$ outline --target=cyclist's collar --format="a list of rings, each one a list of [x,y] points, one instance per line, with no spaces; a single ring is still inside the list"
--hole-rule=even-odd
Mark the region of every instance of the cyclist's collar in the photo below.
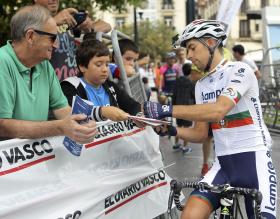
[[[217,66],[211,71],[207,73],[205,73],[205,75],[199,80],[201,80],[210,75],[211,75],[223,67],[228,61],[228,59],[227,61],[224,57]]]

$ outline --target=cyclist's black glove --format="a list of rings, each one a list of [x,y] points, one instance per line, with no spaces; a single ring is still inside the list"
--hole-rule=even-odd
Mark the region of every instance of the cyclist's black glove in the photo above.
[[[144,113],[146,117],[156,119],[162,119],[166,117],[172,117],[173,106],[171,105],[162,105],[159,103],[149,101],[145,101],[144,104]]]
[[[158,126],[154,128],[154,131],[160,136],[175,136],[177,135],[177,131],[176,127],[169,125],[166,126],[162,125],[163,126]]]

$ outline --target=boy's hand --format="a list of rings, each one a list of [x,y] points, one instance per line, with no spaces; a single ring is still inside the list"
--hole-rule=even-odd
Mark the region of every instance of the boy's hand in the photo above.
[[[104,118],[109,119],[113,121],[120,121],[127,120],[129,114],[120,109],[116,107],[110,106],[105,106],[101,108],[101,113]]]

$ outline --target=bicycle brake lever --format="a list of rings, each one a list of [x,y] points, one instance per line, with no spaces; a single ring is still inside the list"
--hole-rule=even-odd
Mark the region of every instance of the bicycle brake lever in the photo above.
[[[171,210],[174,196],[174,192],[172,188],[170,188],[170,192],[168,202],[168,207],[167,212],[170,217],[171,217]]]

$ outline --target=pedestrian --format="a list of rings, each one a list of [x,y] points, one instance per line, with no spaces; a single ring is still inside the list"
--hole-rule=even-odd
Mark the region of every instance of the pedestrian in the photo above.
[[[60,0],[33,0],[33,3],[40,5],[48,9],[51,13],[58,27],[58,47],[53,50],[52,57],[50,61],[60,81],[68,77],[77,75],[78,71],[75,57],[75,53],[77,45],[77,41],[75,39],[74,32],[78,30],[86,33],[94,31],[95,32],[99,31],[103,32],[107,32],[111,30],[111,26],[107,23],[101,20],[94,21],[87,16],[85,20],[81,24],[77,26],[77,22],[74,17],[75,14],[78,13],[78,10],[74,8],[66,8],[59,11]]]
[[[172,102],[173,105],[191,105],[195,104],[194,84],[189,78],[190,73],[191,75],[191,64],[187,63],[183,64],[182,68],[183,72],[183,76],[181,76],[177,78],[173,93]],[[188,142],[187,140],[183,140],[183,145],[179,144],[179,137],[175,136],[175,145],[173,145],[173,149],[178,150],[176,149],[181,149],[183,154],[185,155],[189,154],[192,150],[190,146],[188,146]],[[178,127],[188,127],[192,126],[192,121],[180,119],[176,119],[177,128]]]
[[[255,74],[258,80],[261,78],[261,74],[255,62],[246,56],[245,55],[245,48],[240,44],[236,45],[232,48],[234,59],[235,57],[236,61],[240,61],[245,63],[249,65],[251,67]]]

